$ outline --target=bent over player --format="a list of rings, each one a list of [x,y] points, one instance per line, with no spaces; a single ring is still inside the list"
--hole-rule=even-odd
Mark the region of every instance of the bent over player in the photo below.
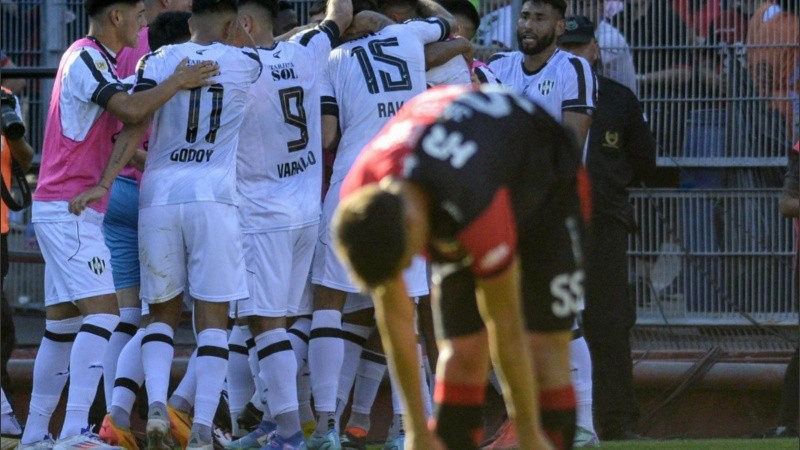
[[[490,353],[499,372],[511,414],[518,425],[522,448],[548,448],[539,417],[551,442],[560,448],[571,446],[575,425],[573,388],[570,383],[568,351],[577,300],[582,290],[579,237],[581,225],[578,189],[580,155],[564,129],[535,104],[500,87],[485,86],[476,91],[466,87],[435,88],[409,102],[364,150],[343,183],[341,203],[333,223],[336,246],[352,273],[374,296],[379,327],[409,413],[413,448],[434,448],[434,437],[426,431],[419,397],[411,303],[407,301],[401,271],[415,253],[426,252],[433,262],[434,300],[442,341],[434,398],[438,406],[433,429],[450,449],[477,449]],[[531,353],[517,351],[527,344]]]

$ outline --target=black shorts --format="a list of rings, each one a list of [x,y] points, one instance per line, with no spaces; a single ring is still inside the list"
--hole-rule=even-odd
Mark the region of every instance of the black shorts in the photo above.
[[[541,226],[520,236],[518,248],[522,274],[522,298],[526,329],[532,332],[568,331],[573,327],[578,302],[582,296],[583,271],[578,269],[575,252],[581,253],[576,221],[571,234],[562,215],[560,219],[549,220]],[[453,265],[433,263],[433,309],[440,338],[450,338],[476,333],[485,326],[478,310],[475,294],[475,277],[466,267],[452,272]]]

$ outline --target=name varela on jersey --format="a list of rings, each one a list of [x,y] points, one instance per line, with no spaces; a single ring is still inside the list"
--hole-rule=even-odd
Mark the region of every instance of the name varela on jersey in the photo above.
[[[307,154],[294,161],[278,164],[277,169],[279,178],[284,178],[296,175],[304,172],[308,168],[317,164],[317,159],[313,152],[309,151]]]

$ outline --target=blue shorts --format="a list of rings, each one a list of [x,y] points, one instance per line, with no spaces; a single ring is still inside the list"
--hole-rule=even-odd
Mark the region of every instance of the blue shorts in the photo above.
[[[111,253],[111,262],[114,285],[116,290],[132,287],[140,286],[140,270],[138,248],[138,212],[139,190],[136,180],[123,177],[117,177],[114,182],[103,224],[105,242]]]

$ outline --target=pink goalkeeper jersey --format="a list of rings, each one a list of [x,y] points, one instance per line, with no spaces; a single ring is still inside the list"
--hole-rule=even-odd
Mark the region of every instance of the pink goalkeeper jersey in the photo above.
[[[86,37],[74,42],[62,56],[52,93],[45,131],[39,180],[34,199],[38,201],[67,201],[97,184],[105,168],[113,148],[112,137],[120,127],[120,123],[105,107],[112,96],[128,89],[116,76],[114,56],[94,38]],[[100,201],[88,206],[104,214],[108,199],[107,195]]]

